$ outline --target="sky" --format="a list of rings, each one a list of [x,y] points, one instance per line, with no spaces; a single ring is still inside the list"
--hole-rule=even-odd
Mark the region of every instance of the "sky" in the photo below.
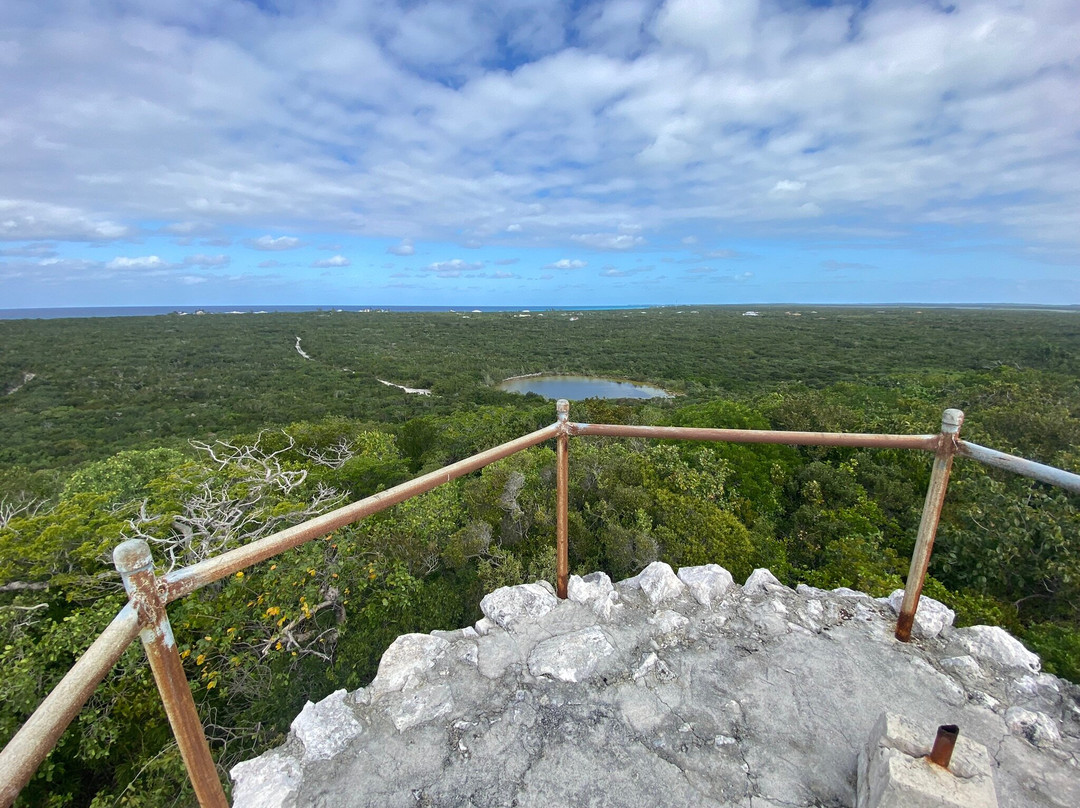
[[[147,305],[502,305],[535,306],[796,303],[1080,304],[1080,4],[1074,0],[615,0],[289,1],[203,0],[4,0],[0,5],[0,308]]]

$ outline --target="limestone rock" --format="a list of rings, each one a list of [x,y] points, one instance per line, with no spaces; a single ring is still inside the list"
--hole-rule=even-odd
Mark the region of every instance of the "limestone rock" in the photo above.
[[[998,803],[994,783],[993,766],[986,747],[961,735],[957,738],[948,771],[937,766],[927,760],[937,728],[914,722],[895,714],[885,712],[881,714],[870,734],[868,743],[858,756],[858,779],[856,808],[998,808]]]
[[[384,653],[381,659],[376,677],[372,682],[369,688],[373,696],[389,692],[399,691],[408,686],[413,685],[416,678],[435,664],[435,659],[451,645],[446,639],[423,634],[408,634],[398,637]]]
[[[961,656],[944,658],[939,663],[943,670],[964,682],[970,684],[985,678],[985,674],[982,668],[971,655],[966,654]]]
[[[567,591],[568,599],[574,602],[589,606],[599,617],[606,619],[610,617],[612,608],[618,597],[609,576],[602,572],[593,572],[583,578],[576,575],[569,576]]]
[[[596,671],[601,661],[615,652],[614,648],[600,629],[595,626],[564,635],[551,638],[538,643],[529,656],[528,665],[530,673],[535,676],[545,675],[564,682],[579,682],[589,679]]]
[[[670,565],[658,561],[652,563],[636,576],[622,583],[628,587],[641,589],[654,606],[662,602],[678,598],[686,589],[685,585],[675,574]]]
[[[435,720],[451,713],[454,707],[454,702],[449,685],[442,684],[423,688],[404,694],[387,708],[387,712],[398,731],[402,732],[420,724]]]
[[[341,689],[331,694],[317,703],[307,702],[304,708],[291,725],[292,732],[304,745],[304,760],[328,759],[345,747],[351,740],[362,732],[362,726],[356,718],[351,707],[346,702],[347,690]]]
[[[952,640],[954,644],[968,654],[980,659],[988,660],[1007,668],[1022,669],[1036,674],[1041,670],[1041,663],[1039,657],[1030,651],[1020,642],[1003,629],[996,626],[974,626],[955,630]]]
[[[567,805],[739,808],[751,806],[856,806],[856,758],[878,714],[897,709],[919,725],[908,755],[889,745],[883,755],[910,769],[930,745],[938,723],[957,723],[961,735],[990,749],[1000,805],[1030,808],[1072,808],[1080,803],[1080,687],[1031,670],[1030,659],[993,631],[954,629],[943,639],[904,644],[893,639],[894,615],[872,599],[846,592],[792,591],[764,571],[705,607],[683,581],[658,564],[649,575],[656,603],[637,579],[614,584],[622,597],[601,624],[591,605],[602,600],[606,577],[582,577],[582,602],[550,603],[546,587],[525,588],[524,609],[499,611],[509,631],[487,616],[471,631],[405,636],[386,652],[376,682],[344,699],[338,694],[310,708],[286,744],[234,769],[234,808],[462,806],[485,808]],[[310,749],[339,749],[329,757],[310,757]],[[327,710],[327,721],[313,721],[319,710]]]
[[[659,661],[658,655],[654,652],[650,652],[642,661],[638,667],[632,672],[632,679],[636,681],[644,676],[654,669]]]
[[[1039,747],[1045,747],[1055,745],[1061,741],[1061,735],[1054,723],[1046,714],[1017,707],[1012,707],[1006,712],[1005,721],[1010,731],[1025,738],[1031,743]]]
[[[523,619],[539,617],[549,612],[557,606],[558,601],[554,594],[542,585],[535,583],[508,587],[503,587],[485,596],[481,602],[481,609],[485,617],[507,630],[516,622]]]
[[[505,632],[493,632],[477,640],[477,669],[485,678],[493,680],[498,679],[513,665],[518,665],[522,663],[522,651],[513,637]]]
[[[846,587],[838,587],[830,590],[830,594],[837,597],[851,598],[873,599],[866,593]]]
[[[955,612],[940,602],[925,596],[921,596],[915,614],[913,628],[913,635],[927,639],[936,637],[946,628],[952,626],[955,618]],[[900,614],[904,593],[904,589],[896,589],[888,596],[888,603],[896,615]]]
[[[232,795],[234,805],[264,808],[296,808],[295,795],[302,782],[302,772],[300,761],[278,748],[258,758],[236,764],[229,772],[234,784]]]
[[[473,625],[473,629],[477,634],[479,636],[485,636],[498,626],[493,620],[492,620],[487,617],[483,617]]]
[[[681,568],[676,575],[686,585],[696,600],[705,607],[710,608],[713,602],[718,602],[734,584],[733,578],[730,572],[715,563],[701,566]]]
[[[754,593],[772,591],[790,591],[768,569],[758,568],[753,571],[746,581],[743,588],[745,593]]]
[[[662,647],[678,642],[679,634],[689,623],[689,619],[677,612],[669,609],[661,609],[647,619],[648,624],[655,627],[657,631],[653,638],[656,647]]]

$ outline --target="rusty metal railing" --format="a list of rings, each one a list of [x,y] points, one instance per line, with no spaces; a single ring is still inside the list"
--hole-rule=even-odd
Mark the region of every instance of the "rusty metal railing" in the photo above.
[[[926,574],[954,457],[958,455],[1080,493],[1080,475],[1003,453],[958,439],[964,413],[954,409],[944,411],[940,433],[923,435],[811,432],[574,423],[569,420],[569,402],[558,400],[556,423],[231,551],[157,578],[149,548],[143,540],[130,540],[118,546],[113,555],[130,600],[0,753],[0,808],[10,806],[78,712],[136,636],[140,637],[200,806],[228,806],[183,669],[166,611],[168,603],[288,550],[550,439],[556,439],[556,592],[565,599],[569,575],[568,540],[569,437],[594,436],[843,447],[912,449],[935,452],[932,470],[895,634],[897,639],[908,642]]]

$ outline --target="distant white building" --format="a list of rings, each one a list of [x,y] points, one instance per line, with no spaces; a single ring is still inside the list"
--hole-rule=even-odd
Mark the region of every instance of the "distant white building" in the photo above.
[[[759,316],[759,312],[755,311],[747,311],[743,312],[742,316],[750,316],[755,317]]]

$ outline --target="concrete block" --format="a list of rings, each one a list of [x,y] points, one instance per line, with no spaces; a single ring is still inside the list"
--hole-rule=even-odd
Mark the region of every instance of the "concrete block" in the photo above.
[[[931,751],[937,728],[916,724],[900,716],[886,712],[881,714],[870,734],[866,747],[858,755],[857,808],[998,808],[991,758],[984,746],[964,736],[961,726],[948,771],[929,761],[927,756]]]

